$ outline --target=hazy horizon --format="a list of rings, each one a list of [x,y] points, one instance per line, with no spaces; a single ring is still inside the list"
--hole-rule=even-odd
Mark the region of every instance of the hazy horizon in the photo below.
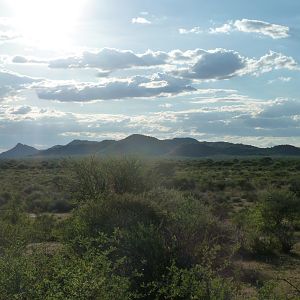
[[[63,0],[0,0],[0,153],[20,143],[43,149],[59,144],[65,144],[75,139],[100,141],[106,139],[121,139],[132,134],[141,134],[160,138],[191,137],[201,141],[222,141],[247,144],[263,147],[282,144],[300,145],[300,42],[300,1],[290,0],[241,2],[237,0],[221,1],[178,0],[146,1],[133,0],[129,1]]]

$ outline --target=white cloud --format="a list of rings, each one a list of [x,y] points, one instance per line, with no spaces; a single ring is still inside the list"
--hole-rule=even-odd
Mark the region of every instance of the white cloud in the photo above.
[[[70,68],[74,67],[81,68],[98,68],[99,83],[69,82],[36,79],[5,71],[0,71],[0,94],[5,95],[10,91],[24,88],[37,89],[40,98],[65,102],[86,102],[96,100],[110,100],[132,98],[149,98],[154,97],[176,95],[196,90],[191,84],[201,81],[222,80],[238,76],[253,75],[257,76],[275,70],[283,69],[296,71],[300,70],[299,64],[291,57],[272,51],[259,58],[247,58],[235,51],[224,49],[205,50],[199,49],[183,51],[175,50],[168,52],[156,52],[149,50],[142,54],[136,54],[131,51],[126,51],[106,48],[94,53],[85,51],[82,55],[50,61],[49,66],[53,67]],[[126,78],[110,78],[111,71],[121,69],[140,67],[150,68],[149,67],[159,66],[163,68],[162,72],[151,77],[143,76],[137,76]],[[20,62],[37,61],[39,60],[18,57],[13,61]],[[286,82],[290,79],[280,78],[281,81]],[[39,81],[39,84],[32,84]]]
[[[144,98],[164,96],[169,96],[179,94],[186,92],[191,92],[195,91],[195,88],[191,87],[189,80],[174,77],[164,74],[159,73],[151,77],[137,76],[131,78],[120,80],[122,79],[112,79],[104,81],[101,83],[67,83],[63,85],[59,84],[51,86],[45,86],[45,83],[35,86],[38,96],[42,99],[55,100],[63,102],[87,102],[95,100],[112,100],[130,98]]]
[[[290,30],[288,26],[279,25],[257,20],[241,19],[243,20],[230,21],[226,23],[219,27],[214,28],[210,28],[208,32],[211,34],[225,33],[229,33],[233,31],[245,32],[250,33],[255,33],[263,35],[268,36],[274,39],[280,39],[289,37],[289,30]]]
[[[15,33],[16,32],[11,31],[0,31],[0,42],[13,40],[18,38],[20,36]]]
[[[242,19],[240,20],[230,21],[218,27],[212,27],[208,30],[203,30],[199,27],[195,27],[191,29],[186,29],[182,28],[178,30],[180,34],[187,34],[192,33],[196,34],[200,33],[204,33],[206,32],[210,34],[228,34],[235,31],[243,32],[248,33],[256,33],[261,35],[268,36],[274,39],[278,39],[285,38],[289,37],[289,27],[287,26],[269,23],[264,21],[256,20]]]
[[[174,106],[170,103],[165,103],[158,106],[164,108],[170,108]]]
[[[268,84],[272,84],[277,82],[281,82],[286,83],[291,81],[292,79],[292,77],[287,77],[281,76],[275,79],[270,80],[269,79]]]
[[[77,56],[71,56],[67,58],[62,58],[53,60],[49,62],[49,68],[98,68],[104,70],[109,70],[126,69],[134,67],[145,67],[156,66],[166,64],[168,58],[168,54],[164,52],[158,51],[156,52],[148,50],[147,52],[140,54],[135,54],[134,52],[127,50],[122,50],[110,48],[103,48],[96,52],[85,52]]]
[[[230,24],[225,24],[219,27],[213,28],[211,28],[209,29],[209,33],[213,34],[226,33],[226,34],[230,33],[231,30],[232,32],[232,25]]]
[[[290,82],[292,79],[292,77],[279,77],[278,80],[284,82]]]
[[[254,33],[256,33],[268,36],[274,39],[278,39],[285,38],[289,37],[289,27],[281,25],[274,24],[258,20],[255,20],[244,19],[240,20],[236,20],[234,23],[234,26],[236,30],[243,32]]]
[[[18,56],[14,56],[11,61],[14,63],[21,64],[31,63],[42,64],[47,64],[47,61],[46,60],[42,60],[34,58],[22,56],[20,55],[16,55]]]
[[[133,23],[131,24],[141,24],[148,25],[153,23],[149,20],[143,17],[135,17],[137,18],[132,18],[131,22]]]
[[[0,88],[8,87],[12,87],[16,88],[17,87],[21,87],[24,85],[29,84],[34,82],[39,81],[39,79],[35,79],[30,77],[21,75],[17,73],[6,70],[1,70],[0,68]]]
[[[20,34],[18,34],[13,26],[13,20],[9,18],[0,17],[0,42],[4,42],[16,39],[20,37]]]
[[[14,109],[10,112],[13,114],[18,115],[24,115],[30,113],[32,110],[33,109],[29,106],[22,106],[18,107],[12,108]]]
[[[286,117],[295,116],[299,116],[300,114],[300,101],[295,100],[283,99],[277,99],[274,101],[270,102],[269,106],[265,108],[265,110],[260,113],[261,118],[262,117],[271,118]]]
[[[270,51],[269,53],[265,55],[258,59],[248,59],[246,68],[243,70],[243,74],[248,74],[259,75],[267,72],[271,72],[273,70],[287,69],[288,70],[295,70],[299,71],[300,67],[298,63],[296,62],[294,58],[290,57],[278,52]]]
[[[234,51],[222,49],[215,49],[217,50],[205,51],[202,53],[196,63],[187,69],[183,69],[178,71],[173,71],[176,75],[188,78],[205,80],[210,79],[224,79],[232,77],[237,75],[238,71],[242,70],[246,66],[246,62],[244,58]]]
[[[181,28],[179,29],[179,33],[182,34],[188,34],[192,33],[197,34],[203,33],[203,30],[199,27],[195,27],[190,29]]]
[[[135,53],[132,51],[108,48],[104,48],[94,52],[87,51],[75,56],[70,56],[52,60],[48,62],[42,60],[20,56],[14,57],[12,61],[16,63],[48,63],[49,68],[61,68],[65,69],[76,68],[94,68],[98,69],[98,77],[104,78],[110,76],[112,71],[135,68],[150,68],[159,67],[163,72],[188,78],[201,80],[218,79],[227,79],[234,76],[242,76],[247,74],[258,75],[275,70],[281,69],[292,70],[300,70],[298,62],[292,57],[277,52],[271,51],[265,55],[259,58],[248,58],[235,51],[219,48],[211,50],[198,49],[183,51],[177,49],[169,52],[157,51],[149,50],[140,54]]]
[[[66,116],[65,115],[65,113],[55,110],[49,108],[43,109],[39,108],[35,106],[23,105],[9,105],[5,104],[7,105],[0,105],[0,117],[2,121],[9,121],[7,120],[14,121],[32,120],[45,119],[54,119],[58,118]]]
[[[277,52],[271,51],[265,55],[259,58],[249,58],[241,56],[239,53],[231,50],[222,49],[208,50],[200,50],[198,49],[196,58],[196,62],[195,62],[186,68],[179,68],[172,71],[174,75],[197,80],[216,80],[227,79],[235,76],[254,75],[258,76],[264,73],[273,71],[274,70],[284,69],[289,70],[300,70],[299,64],[291,57]],[[186,54],[181,54],[186,58]],[[176,56],[180,56],[178,52]]]
[[[12,145],[22,141],[32,144],[43,144],[51,146],[56,143],[66,143],[75,138],[101,139],[110,138],[123,138],[133,133],[141,133],[156,136],[160,138],[184,137],[189,136],[204,140],[216,141],[221,140],[236,142],[250,143],[264,146],[272,140],[277,144],[284,142],[289,143],[299,143],[300,128],[299,101],[284,99],[267,100],[259,99],[254,99],[244,95],[235,94],[224,97],[216,95],[210,95],[200,103],[191,104],[181,110],[173,109],[171,103],[164,103],[159,106],[165,109],[160,112],[137,113],[133,115],[96,113],[66,113],[50,109],[43,109],[33,106],[28,107],[20,105],[16,106],[0,105],[0,139],[4,141],[3,147],[8,147],[8,143]],[[44,133],[40,135],[32,135],[32,131]],[[235,103],[228,102],[230,98],[234,98]],[[216,100],[210,103],[212,99]]]

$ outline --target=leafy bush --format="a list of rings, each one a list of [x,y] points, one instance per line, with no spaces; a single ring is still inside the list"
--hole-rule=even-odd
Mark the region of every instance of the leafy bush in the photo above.
[[[11,249],[4,254],[0,259],[0,291],[1,299],[55,299],[59,300],[68,299],[89,300],[100,299],[108,300],[113,299],[119,300],[133,299],[134,295],[129,291],[130,283],[129,279],[119,274],[118,270],[122,264],[122,259],[113,264],[108,257],[111,251],[105,252],[93,249],[86,244],[87,250],[83,256],[79,256],[70,249],[66,249],[61,252],[54,253],[52,256],[46,255],[43,250],[37,251],[32,254],[27,254]]]
[[[242,231],[242,243],[243,247],[253,253],[267,253],[276,250],[287,252],[291,250],[294,242],[295,224],[300,215],[300,199],[296,197],[296,195],[288,191],[280,190],[270,192],[262,196],[261,202],[253,208],[247,209],[240,213],[236,220],[239,227]]]
[[[226,279],[219,276],[208,266],[195,265],[192,269],[179,269],[176,265],[172,265],[168,270],[167,275],[163,277],[162,281],[153,283],[153,290],[157,289],[156,294],[158,295],[153,299],[195,299],[204,300],[208,299],[215,300],[222,300],[233,299],[236,293],[236,288],[230,279]]]
[[[147,170],[147,166],[137,159],[127,157],[102,160],[92,156],[91,158],[80,161],[75,164],[75,171],[77,175],[76,191],[77,195],[76,196],[82,201],[86,201],[101,198],[101,195],[108,194],[113,192],[117,194],[134,193],[141,193],[151,188],[153,183],[155,180]]]
[[[79,201],[86,201],[99,198],[101,195],[109,191],[109,184],[108,179],[106,175],[106,171],[103,166],[100,160],[98,160],[94,157],[90,157],[92,158],[82,160],[75,162],[76,182],[74,186],[75,193],[75,197],[77,197]]]

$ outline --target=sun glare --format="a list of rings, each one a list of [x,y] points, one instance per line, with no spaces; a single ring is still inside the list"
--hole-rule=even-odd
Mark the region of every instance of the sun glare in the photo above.
[[[86,0],[14,0],[10,2],[14,16],[16,29],[22,37],[36,44],[41,47],[64,47],[71,42],[71,35],[77,24],[78,20],[82,13]]]

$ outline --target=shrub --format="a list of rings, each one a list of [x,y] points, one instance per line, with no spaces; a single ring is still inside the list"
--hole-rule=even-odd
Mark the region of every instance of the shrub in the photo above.
[[[173,264],[168,270],[167,275],[163,277],[162,281],[160,282],[153,283],[153,290],[157,289],[157,294],[158,296],[153,299],[199,299],[222,300],[233,299],[236,292],[236,288],[230,279],[223,278],[217,274],[208,266],[197,265],[190,269],[182,269]]]
[[[14,245],[22,245],[30,240],[31,230],[31,223],[27,215],[23,212],[22,207],[19,201],[14,198],[7,206],[5,210],[1,211],[0,218],[0,257],[3,250]]]
[[[53,216],[46,214],[42,214],[44,215],[38,215],[34,220],[32,227],[33,227],[32,231],[31,242],[34,242],[55,241],[55,236],[54,231],[57,224],[56,225],[56,220]]]
[[[264,230],[271,235],[274,235],[280,244],[281,247],[284,252],[289,252],[291,249],[294,241],[295,223],[300,216],[300,199],[294,194],[290,192],[284,190],[280,190],[271,192],[265,195],[262,200],[260,206],[261,213],[264,220]]]
[[[122,194],[127,193],[140,193],[145,191],[152,187],[154,180],[147,168],[142,162],[134,158],[125,157],[123,158],[116,158],[103,160],[93,157],[80,161],[75,164],[75,171],[77,175],[76,191],[80,201],[85,201],[102,198],[100,196],[112,193]]]
[[[75,197],[77,197],[79,201],[87,201],[93,199],[97,199],[104,193],[108,192],[109,188],[108,177],[107,179],[106,173],[100,160],[99,160],[94,157],[90,157],[89,159],[80,160],[75,162],[76,183],[74,185],[75,193]]]
[[[145,201],[142,197],[130,195],[124,195],[122,196],[116,195],[105,196],[101,201],[90,202],[83,206],[77,211],[75,213],[73,220],[82,223],[86,234],[90,236],[97,235],[99,231],[110,234],[117,228],[124,229],[128,229],[140,223],[145,225],[156,224],[160,224],[162,219],[160,215],[153,206]]]
[[[276,250],[287,252],[291,250],[294,241],[295,225],[300,215],[300,201],[294,193],[282,190],[277,191],[273,191],[263,195],[259,203],[253,208],[247,209],[241,212],[236,219],[238,226],[242,232],[242,243],[243,247],[253,253],[267,253]]]
[[[133,294],[129,292],[130,284],[130,279],[118,274],[118,270],[122,264],[122,260],[118,259],[115,264],[108,258],[110,252],[97,251],[87,245],[87,250],[84,255],[79,256],[68,248],[49,256],[42,250],[26,255],[19,250],[11,249],[4,254],[0,259],[0,291],[1,299],[43,299],[47,300],[54,299],[60,300],[67,299],[91,299],[107,300],[114,299],[119,300],[134,299]]]
[[[220,247],[219,258],[218,263],[222,264],[223,260],[232,252],[235,241],[230,228],[219,221],[212,213],[211,207],[206,205],[200,200],[195,198],[191,195],[184,195],[176,191],[168,190],[155,190],[146,195],[150,201],[155,203],[159,208],[167,217],[167,222],[164,226],[168,235],[172,240],[172,244],[177,261],[181,266],[188,267],[200,261],[205,254],[202,249],[211,249],[217,245]]]
[[[146,172],[147,170],[147,166],[137,159],[133,157],[125,157],[121,158],[116,158],[105,160],[103,163],[109,182],[110,187],[114,192],[118,194],[131,193],[140,193],[148,190],[152,178],[147,176]]]

